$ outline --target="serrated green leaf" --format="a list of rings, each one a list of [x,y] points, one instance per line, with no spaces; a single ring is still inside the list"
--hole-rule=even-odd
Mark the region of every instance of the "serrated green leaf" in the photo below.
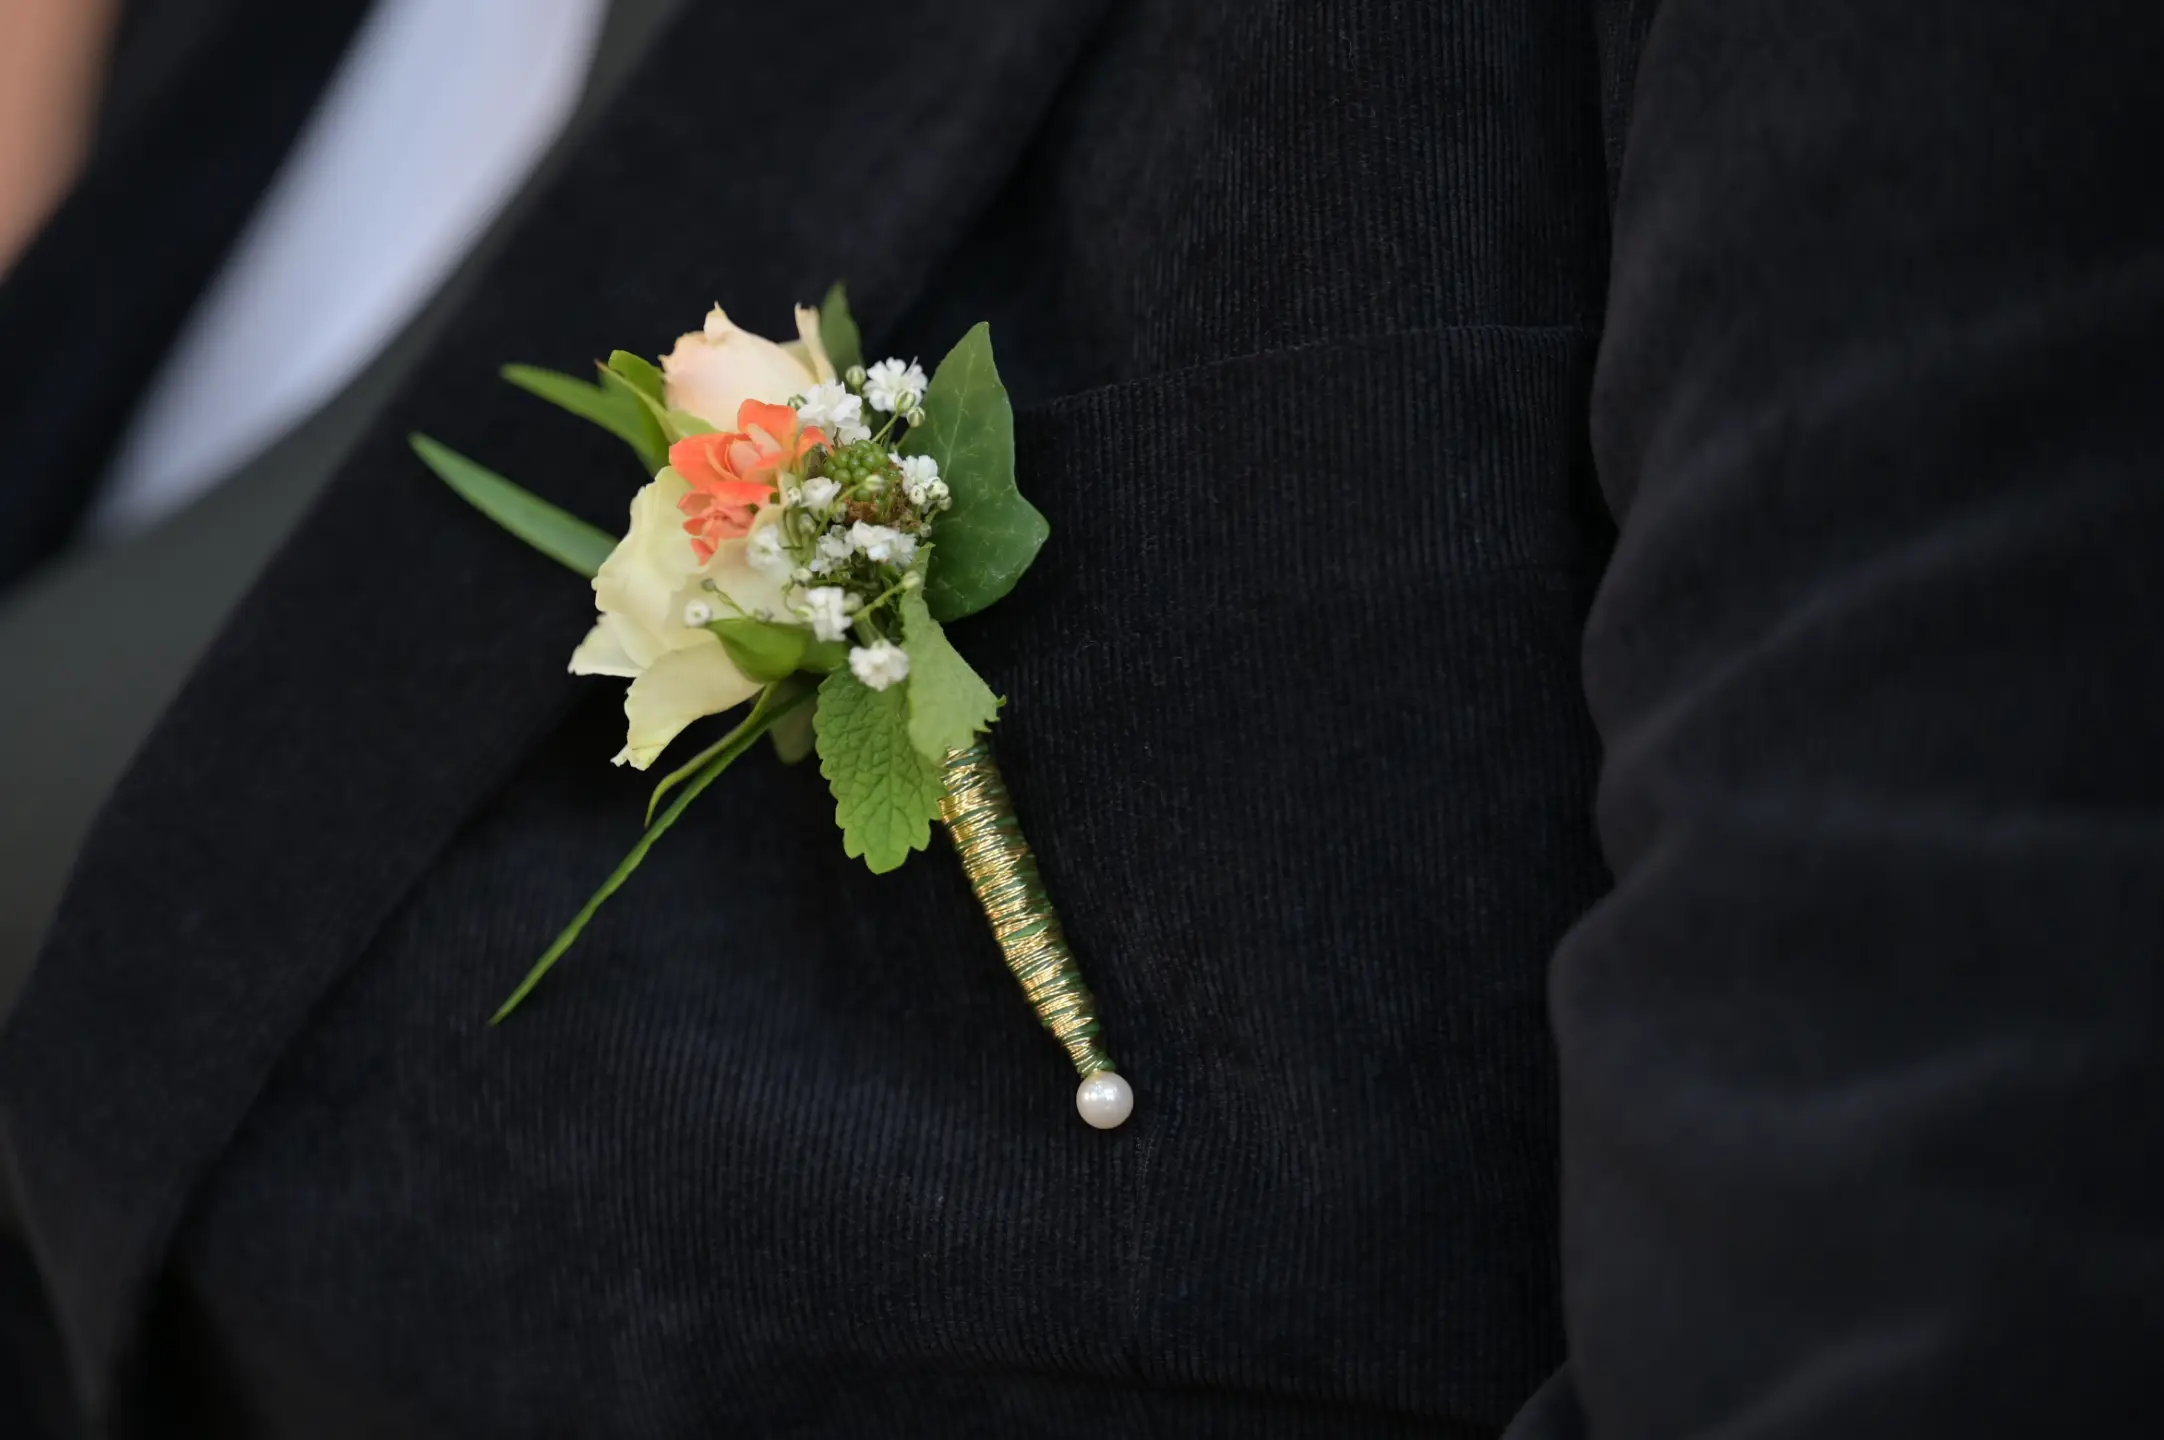
[[[924,590],[931,615],[946,622],[974,613],[1007,594],[1033,560],[1050,532],[1046,519],[1015,488],[1012,406],[998,375],[987,325],[979,322],[941,362],[927,389],[924,424],[911,427],[900,447],[902,453],[932,456],[952,494],[952,506],[934,521],[935,544]]]
[[[951,750],[966,747],[975,734],[990,727],[1002,701],[949,642],[937,621],[932,618],[921,591],[905,591],[900,603],[903,626],[903,647],[910,661],[907,681],[909,737],[918,754],[937,763]]]
[[[937,817],[944,784],[939,766],[921,755],[908,737],[906,686],[874,690],[859,682],[851,671],[842,668],[831,673],[820,686],[815,728],[822,770],[836,801],[836,819],[843,831],[845,854],[862,858],[873,873],[884,873],[899,867],[913,850],[923,849],[930,841],[930,822]]]
[[[547,502],[425,435],[413,434],[408,441],[422,460],[461,497],[516,537],[583,576],[591,578],[617,545],[616,538]]]
[[[631,446],[649,477],[666,463],[666,447],[661,424],[652,416],[638,389],[624,377],[602,366],[599,383],[591,383],[541,367],[514,364],[503,367],[500,373],[510,383],[618,436]]]
[[[656,402],[664,402],[665,382],[662,372],[651,362],[642,357],[623,350],[612,351],[605,367],[627,381],[639,394]]]
[[[777,723],[809,703],[816,693],[807,687],[768,687],[744,722],[692,762],[697,771],[686,778],[683,770],[665,780],[658,796],[682,779],[682,790],[658,819],[653,819],[636,845],[530,969],[521,982],[490,1019],[493,1026],[509,1016],[572,945],[597,912],[639,866],[656,841],[678,820],[694,799]]]
[[[848,305],[845,288],[842,282],[837,281],[831,287],[820,308],[820,332],[821,344],[838,375],[845,375],[853,367],[863,365],[861,334]]]

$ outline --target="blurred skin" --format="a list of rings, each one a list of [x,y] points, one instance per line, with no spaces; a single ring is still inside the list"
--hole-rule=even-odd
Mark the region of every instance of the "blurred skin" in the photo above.
[[[91,135],[104,61],[118,0],[0,0],[0,274],[7,270],[67,189],[84,157]]]

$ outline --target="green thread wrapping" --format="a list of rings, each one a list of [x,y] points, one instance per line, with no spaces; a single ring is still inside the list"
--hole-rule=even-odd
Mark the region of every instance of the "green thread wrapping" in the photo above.
[[[1096,1003],[1067,944],[1007,790],[985,740],[981,736],[967,747],[949,752],[943,764],[944,792],[940,810],[976,897],[986,913],[1007,965],[1022,987],[1036,1016],[1064,1049],[1081,1077],[1116,1068],[1101,1041]]]

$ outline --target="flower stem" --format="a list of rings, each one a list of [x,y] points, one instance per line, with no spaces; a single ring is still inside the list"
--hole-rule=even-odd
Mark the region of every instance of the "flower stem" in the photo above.
[[[1007,965],[1023,989],[1037,1018],[1062,1046],[1081,1077],[1116,1068],[1102,1042],[1096,1003],[1068,946],[1001,775],[982,735],[966,747],[949,752],[943,764],[944,793],[940,809],[973,891],[989,919]]]
[[[781,682],[767,688],[749,718],[692,763],[697,769],[668,808],[652,823],[628,855],[562,931],[491,1018],[490,1026],[502,1023],[533,990],[563,954],[567,952],[594,915],[639,866],[655,842],[674,824],[697,796],[777,722],[814,698],[817,689]],[[662,783],[665,791],[684,773],[680,771]]]

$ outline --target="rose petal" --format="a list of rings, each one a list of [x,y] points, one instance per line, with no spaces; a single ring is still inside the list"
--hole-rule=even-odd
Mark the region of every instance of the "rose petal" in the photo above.
[[[814,365],[789,353],[782,345],[737,328],[717,306],[702,331],[685,333],[662,361],[665,402],[671,407],[687,411],[718,430],[726,426],[747,398],[778,404],[806,391],[820,379]]]
[[[614,630],[605,622],[596,624],[572,656],[569,666],[570,673],[580,675],[603,675],[633,678],[640,674],[643,667],[632,658]]]
[[[728,710],[754,696],[763,686],[744,676],[733,666],[716,636],[700,631],[705,643],[666,652],[632,682],[626,693],[627,743],[613,761],[642,770],[648,768],[670,742],[693,721]]]

